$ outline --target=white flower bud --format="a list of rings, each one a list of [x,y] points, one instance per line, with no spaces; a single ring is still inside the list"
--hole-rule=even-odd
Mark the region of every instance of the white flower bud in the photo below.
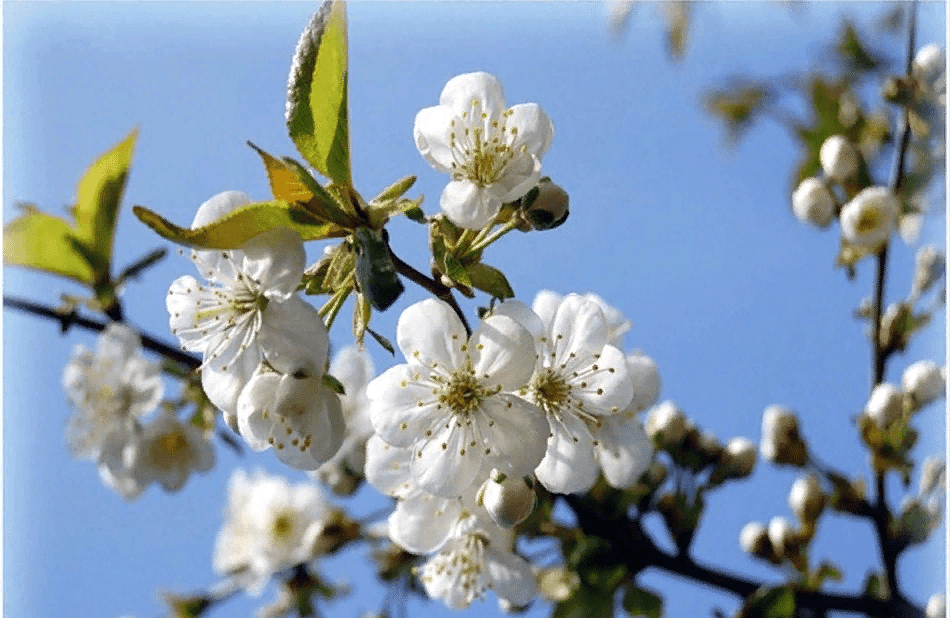
[[[825,140],[820,148],[819,157],[822,168],[827,177],[840,182],[845,180],[855,174],[858,169],[859,161],[859,155],[853,144],[842,135],[833,135]]]
[[[725,451],[725,464],[727,468],[729,476],[736,478],[742,478],[747,476],[752,473],[757,456],[757,450],[755,444],[750,440],[744,437],[734,437],[727,443]]]
[[[638,413],[654,405],[658,398],[661,387],[661,382],[656,363],[642,352],[636,351],[626,357],[628,372],[634,387],[634,395],[629,408]]]
[[[889,427],[903,415],[903,394],[901,390],[891,383],[882,383],[875,386],[865,408],[865,414],[880,428],[885,429]]]
[[[925,611],[925,618],[946,618],[946,596],[942,593],[938,593],[931,596],[928,601]]]
[[[662,445],[669,445],[676,444],[682,440],[687,430],[686,418],[683,412],[678,408],[674,402],[667,400],[651,409],[647,417],[646,430],[651,439],[655,441],[660,440]]]
[[[927,495],[932,493],[939,488],[943,488],[945,484],[945,465],[942,459],[931,456],[926,459],[923,464],[920,479],[920,495]]]
[[[827,186],[818,178],[811,177],[803,180],[792,195],[793,212],[799,220],[819,228],[825,228],[830,225],[834,217],[835,201]]]
[[[767,459],[777,464],[804,465],[807,457],[807,449],[801,438],[799,433],[797,417],[794,412],[778,405],[771,405],[763,412],[762,439],[760,445],[760,452]]]
[[[945,64],[944,51],[939,45],[932,43],[918,50],[913,60],[912,67],[912,75],[917,79],[929,84],[935,80],[944,69]]]
[[[874,249],[888,240],[895,226],[900,208],[897,198],[889,188],[878,186],[864,189],[842,208],[840,217],[843,237],[852,245]]]
[[[537,186],[538,191],[535,197],[522,212],[522,217],[529,229],[540,230],[546,230],[558,227],[566,220],[569,214],[569,197],[566,191],[554,182],[540,182]]]
[[[771,518],[768,528],[768,537],[773,549],[778,557],[782,557],[792,549],[796,535],[791,523],[786,518],[779,516]]]
[[[925,245],[919,249],[916,255],[916,266],[912,286],[912,297],[916,298],[926,293],[938,281],[943,277],[946,266],[945,256],[942,251],[931,245]]]
[[[788,501],[789,506],[802,523],[816,521],[824,507],[825,498],[818,480],[813,474],[796,480],[790,491]]]
[[[946,386],[943,371],[937,364],[930,360],[920,360],[907,367],[903,373],[901,382],[903,388],[912,398],[915,409],[925,406],[944,395]]]
[[[766,528],[762,522],[748,522],[742,529],[740,533],[739,540],[741,548],[747,553],[754,556],[762,556],[767,553],[769,540]]]
[[[479,490],[477,500],[488,512],[495,523],[504,528],[511,528],[523,521],[533,512],[537,501],[535,492],[522,478],[508,477],[496,469],[492,469],[488,480],[484,482]]]

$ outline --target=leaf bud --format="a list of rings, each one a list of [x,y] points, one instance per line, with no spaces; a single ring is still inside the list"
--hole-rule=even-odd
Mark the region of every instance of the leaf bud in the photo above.
[[[506,476],[497,469],[492,469],[488,478],[480,487],[477,497],[477,503],[484,506],[495,523],[504,528],[511,528],[523,521],[533,512],[537,501],[535,491],[523,478]]]
[[[537,186],[521,199],[521,207],[519,211],[519,230],[525,232],[533,230],[549,230],[559,226],[565,222],[569,214],[569,197],[566,191],[555,183],[543,180]]]
[[[804,524],[812,524],[817,520],[825,506],[825,498],[818,480],[814,475],[798,478],[792,485],[788,499],[788,504],[800,522]]]
[[[865,408],[865,413],[880,429],[887,429],[895,422],[900,419],[903,413],[903,392],[893,384],[885,382],[875,386]]]
[[[830,191],[823,181],[814,177],[803,179],[792,195],[792,203],[794,215],[802,222],[813,225],[818,228],[827,228],[834,219],[835,209],[835,201]]]
[[[860,160],[860,156],[854,145],[842,135],[833,135],[825,140],[820,148],[819,157],[821,166],[826,176],[835,181],[842,182],[846,180],[857,172]]]
[[[910,399],[912,409],[917,410],[929,404],[945,394],[946,382],[945,374],[941,367],[931,360],[921,360],[910,365],[904,370],[901,381],[903,389]]]
[[[647,433],[658,446],[675,446],[684,438],[688,427],[684,413],[678,408],[674,402],[667,400],[656,406],[649,411],[645,428]]]
[[[803,466],[807,459],[807,448],[799,433],[797,416],[790,409],[777,405],[771,405],[763,412],[762,439],[760,445],[760,453],[767,459],[777,464],[784,464],[796,466]]]

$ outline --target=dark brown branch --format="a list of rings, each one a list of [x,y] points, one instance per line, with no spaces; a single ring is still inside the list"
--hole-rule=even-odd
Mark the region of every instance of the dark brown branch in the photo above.
[[[70,327],[76,326],[97,332],[105,330],[109,323],[94,320],[80,316],[75,313],[63,313],[49,307],[34,302],[16,298],[4,296],[3,301],[4,306],[58,322],[64,334]],[[193,370],[198,368],[201,364],[201,359],[146,334],[140,332],[143,347],[153,352],[160,354]]]
[[[450,288],[438,281],[425,275],[407,263],[402,260],[389,248],[390,256],[393,263],[398,273],[404,276],[411,281],[422,287],[450,306],[460,319],[468,335],[471,336],[472,330],[466,319],[463,311],[457,302]]]

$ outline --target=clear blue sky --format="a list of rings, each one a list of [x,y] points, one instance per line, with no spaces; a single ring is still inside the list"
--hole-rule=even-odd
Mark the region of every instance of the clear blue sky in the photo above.
[[[800,412],[804,434],[823,459],[850,473],[868,473],[851,418],[863,407],[868,392],[869,345],[851,312],[872,289],[872,267],[863,263],[853,284],[832,266],[838,243],[836,227],[822,233],[800,225],[789,212],[790,175],[800,153],[782,129],[767,123],[753,130],[734,152],[724,150],[721,129],[701,110],[702,89],[741,72],[772,76],[829,58],[825,47],[842,14],[851,13],[870,36],[879,4],[824,4],[788,10],[777,3],[699,5],[686,59],[675,66],[666,61],[657,5],[640,5],[623,40],[609,37],[604,5],[585,3],[363,3],[350,5],[350,116],[355,182],[366,198],[407,173],[420,177],[410,195],[425,194],[424,210],[434,214],[445,178],[429,168],[412,145],[412,122],[418,109],[436,104],[445,81],[459,73],[485,69],[502,79],[509,104],[537,101],[555,122],[556,136],[543,170],[571,193],[569,222],[553,232],[513,236],[488,250],[485,261],[504,270],[519,297],[529,303],[539,289],[598,293],[634,321],[626,348],[641,348],[658,363],[663,382],[661,397],[675,400],[692,419],[724,441],[739,434],[758,441],[764,406],[779,402]],[[140,203],[179,223],[189,224],[198,205],[215,193],[235,188],[262,200],[270,196],[263,168],[246,139],[274,154],[296,155],[283,122],[286,78],[295,44],[316,5],[282,3],[4,3],[3,220],[20,200],[57,212],[74,198],[76,182],[87,165],[137,125],[141,132],[119,222],[115,255],[120,266],[165,243],[143,227],[128,209]],[[4,312],[4,606],[10,616],[157,616],[161,588],[180,592],[212,584],[211,553],[224,508],[227,479],[235,466],[260,467],[303,481],[303,474],[278,465],[271,452],[240,459],[222,447],[213,474],[192,478],[182,493],[168,496],[154,487],[131,506],[100,484],[94,465],[70,459],[63,434],[70,411],[59,383],[62,369],[75,343],[93,344],[92,334],[75,332],[63,339],[54,324]],[[795,473],[760,465],[751,481],[713,493],[695,548],[696,557],[775,582],[781,574],[743,555],[737,543],[739,529],[748,521],[791,515],[785,501]],[[847,578],[837,589],[855,591],[877,556],[870,526],[832,515],[820,524],[814,556],[838,558]],[[194,267],[175,253],[130,287],[122,301],[133,324],[170,340],[163,298],[170,282]],[[325,563],[329,580],[352,582],[357,594],[325,608],[325,615],[353,616],[378,608],[384,595],[358,551]],[[640,581],[667,594],[668,616],[688,616],[715,606],[732,613],[737,601],[647,571]],[[901,563],[907,590],[921,600],[943,587],[943,542],[906,553]],[[50,277],[4,268],[4,292],[52,303],[75,287]],[[395,251],[422,269],[427,265],[423,227],[399,220],[390,227]],[[943,313],[929,334],[890,364],[890,379],[917,358],[944,359]],[[944,451],[944,412],[938,404],[920,416],[920,457]],[[909,289],[913,250],[898,242],[891,253],[889,299]],[[924,3],[920,20],[920,44],[945,40],[944,4]],[[392,338],[398,313],[423,294],[407,282],[408,293],[373,325]],[[356,515],[371,513],[386,503],[370,489],[345,503]],[[246,615],[272,596],[269,590],[260,601],[228,603],[215,616]],[[942,241],[944,226],[942,195],[924,235]],[[330,336],[338,347],[351,341],[344,316]],[[896,39],[877,36],[874,43],[891,52],[904,48]],[[473,608],[470,615],[497,615],[494,599]],[[386,354],[371,345],[379,370],[388,366]],[[550,610],[541,603],[529,615],[545,616]]]

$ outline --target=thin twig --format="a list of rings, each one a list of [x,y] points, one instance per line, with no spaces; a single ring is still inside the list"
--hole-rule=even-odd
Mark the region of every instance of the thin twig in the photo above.
[[[398,273],[404,276],[411,281],[422,287],[450,306],[458,316],[464,327],[468,336],[472,335],[472,329],[467,321],[463,311],[457,302],[452,293],[451,289],[440,282],[423,274],[397,256],[389,247],[390,257]]]

